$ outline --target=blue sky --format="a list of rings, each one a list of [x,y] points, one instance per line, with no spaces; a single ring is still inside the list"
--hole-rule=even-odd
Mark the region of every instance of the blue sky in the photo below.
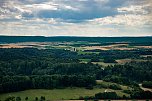
[[[36,36],[102,36],[109,36],[107,37],[114,36],[152,36],[152,0],[0,0],[0,35],[11,35],[24,36],[22,35],[29,36],[29,35]]]

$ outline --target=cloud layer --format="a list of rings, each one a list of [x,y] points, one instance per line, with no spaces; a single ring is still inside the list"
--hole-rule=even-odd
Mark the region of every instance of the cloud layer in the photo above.
[[[16,35],[23,36],[21,35],[50,36],[152,36],[152,0],[0,0],[0,35]]]

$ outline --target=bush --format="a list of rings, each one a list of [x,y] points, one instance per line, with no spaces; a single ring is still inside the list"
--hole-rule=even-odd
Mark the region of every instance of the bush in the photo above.
[[[15,101],[15,97],[13,96],[11,97],[9,97],[4,100],[5,101]]]
[[[101,88],[108,88],[108,85],[104,84],[97,84],[96,87]]]
[[[40,101],[45,101],[45,96],[41,96]]]
[[[142,84],[143,87],[148,88],[152,88],[152,81],[144,81]]]
[[[27,101],[28,99],[28,97],[26,97],[25,100]]]
[[[84,99],[82,95],[81,97],[80,95],[79,100],[83,100]]]
[[[16,101],[21,101],[21,98],[20,97],[16,97]]]
[[[132,99],[152,99],[152,92],[148,91],[136,91],[138,92],[134,92],[130,95]]]
[[[131,94],[133,92],[130,90],[123,90],[124,93]]]
[[[84,100],[90,100],[95,98],[92,96],[86,96],[85,95]]]
[[[99,93],[95,94],[95,99],[116,99],[121,98],[115,93],[117,92],[106,92],[102,93]]]
[[[104,61],[102,62],[107,63],[118,63],[114,60],[116,59],[110,58],[104,58]]]
[[[38,97],[35,97],[35,101],[38,101]]]
[[[120,85],[114,84],[113,84],[108,87],[111,89],[118,90],[122,90]]]
[[[125,77],[118,76],[116,75],[111,75],[113,76],[107,75],[109,76],[105,76],[103,79],[103,80],[108,82],[112,82],[116,83],[129,85],[130,83],[130,81]]]
[[[97,58],[93,58],[92,57],[91,62],[98,62],[101,61]]]

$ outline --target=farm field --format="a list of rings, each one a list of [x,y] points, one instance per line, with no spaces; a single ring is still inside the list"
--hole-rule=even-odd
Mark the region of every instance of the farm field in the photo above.
[[[79,99],[80,96],[84,96],[82,97],[89,96],[94,96],[94,94],[101,92],[103,92],[107,89],[103,88],[102,89],[98,88],[94,88],[93,90],[89,90],[84,88],[67,88],[65,89],[55,89],[51,90],[41,89],[34,89],[28,90],[17,92],[9,93],[5,94],[1,94],[0,96],[0,100],[2,100],[2,101],[9,96],[13,96],[15,97],[20,96],[22,100],[23,101],[25,101],[25,97],[29,97],[29,101],[33,101],[35,98],[36,97],[46,96],[44,97],[48,100],[62,100],[60,99],[64,100],[77,99]],[[116,91],[118,95],[122,96],[125,95],[127,96],[127,94],[123,93],[119,90],[117,91]],[[115,90],[110,90],[110,89],[107,91],[113,91]]]
[[[123,64],[128,63],[132,61],[141,62],[152,61],[152,60],[148,60],[138,59],[119,59],[115,61],[119,64]]]
[[[108,66],[112,65],[112,66],[118,63],[110,63],[98,62],[92,62],[93,64],[97,64],[105,67]]]
[[[45,49],[54,48],[62,49],[66,49],[70,50],[71,48],[75,48],[79,51],[94,50],[105,50],[103,51],[110,50],[129,50],[144,49],[152,49],[152,46],[150,45],[146,46],[148,45],[143,46],[145,45],[131,45],[128,43],[108,43],[104,45],[103,43],[103,45],[100,43],[87,42],[79,41],[81,42],[77,41],[79,42],[28,42],[14,43],[0,44],[0,48],[32,48],[30,47],[36,48],[40,48],[41,50],[41,48]]]

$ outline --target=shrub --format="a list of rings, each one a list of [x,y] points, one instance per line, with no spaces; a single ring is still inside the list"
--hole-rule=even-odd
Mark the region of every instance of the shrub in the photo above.
[[[95,94],[95,99],[116,99],[121,98],[115,93],[117,92],[106,92],[102,93],[99,93]]]
[[[118,90],[122,90],[120,85],[114,84],[113,84],[108,87],[111,89]]]
[[[124,93],[131,94],[133,92],[130,90],[123,90]]]
[[[116,59],[110,58],[105,58],[103,62],[106,63],[118,63],[114,60]]]
[[[21,101],[21,98],[20,97],[16,97],[16,101]]]
[[[143,87],[148,88],[152,88],[152,81],[144,81],[142,84]]]
[[[136,91],[138,92],[134,92],[130,95],[132,99],[152,99],[152,92],[148,91]]]

